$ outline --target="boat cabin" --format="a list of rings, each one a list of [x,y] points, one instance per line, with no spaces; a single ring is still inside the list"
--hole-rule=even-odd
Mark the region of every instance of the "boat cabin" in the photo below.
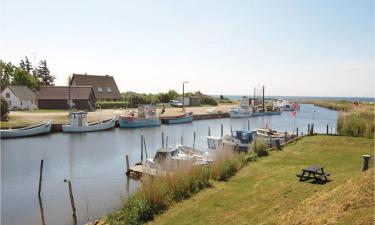
[[[87,117],[88,113],[83,111],[73,111],[71,112],[70,113],[70,125],[73,127],[80,127],[87,126]]]
[[[223,138],[208,136],[207,139],[208,149],[217,149],[223,142]]]
[[[232,132],[232,137],[240,141],[241,144],[251,144],[254,138],[254,136],[256,132],[254,131],[248,131],[238,130],[233,133]]]

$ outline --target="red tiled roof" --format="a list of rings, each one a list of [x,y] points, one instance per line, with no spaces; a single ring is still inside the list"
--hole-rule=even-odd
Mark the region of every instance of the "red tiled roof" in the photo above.
[[[90,86],[70,86],[70,91],[68,86],[43,86],[45,87],[41,87],[41,88],[38,95],[38,99],[64,99],[68,100],[69,98],[69,92],[70,92],[72,100],[73,99],[89,99],[90,94],[92,91],[92,87]]]
[[[93,88],[94,93],[97,99],[121,99],[121,95],[118,88],[116,83],[113,77],[108,75],[103,76],[97,75],[75,74],[73,74],[71,84],[74,85],[80,86],[85,85],[92,86]]]

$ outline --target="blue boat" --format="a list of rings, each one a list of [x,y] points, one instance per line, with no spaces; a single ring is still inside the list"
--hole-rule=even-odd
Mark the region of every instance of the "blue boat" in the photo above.
[[[249,145],[252,143],[255,137],[256,131],[248,131],[242,130],[238,130],[229,135],[228,135],[223,138],[223,143],[228,142],[232,144],[233,145],[238,145],[239,151],[242,152],[248,152]]]
[[[191,113],[185,113],[185,114],[178,116],[166,116],[161,118],[161,122],[167,124],[173,124],[188,123],[193,121],[193,114]]]
[[[122,115],[119,119],[119,123],[120,127],[125,128],[134,128],[145,127],[160,126],[161,124],[161,120],[156,115],[156,107],[153,105],[139,105],[138,108],[138,117],[135,116],[135,113],[131,112],[126,115]]]

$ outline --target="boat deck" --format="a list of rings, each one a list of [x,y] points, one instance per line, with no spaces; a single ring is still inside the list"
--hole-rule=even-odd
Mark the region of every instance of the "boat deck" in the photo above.
[[[138,165],[131,166],[127,172],[127,175],[134,178],[139,178],[144,175],[153,176],[164,176],[168,173],[166,171],[158,170],[155,168],[146,167],[145,165],[141,164],[136,164]]]

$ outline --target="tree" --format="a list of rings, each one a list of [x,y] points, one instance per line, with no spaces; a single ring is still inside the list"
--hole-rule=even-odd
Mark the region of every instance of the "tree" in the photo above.
[[[10,84],[14,73],[15,68],[16,67],[9,62],[7,63],[3,62],[5,61],[0,60],[0,75],[1,89],[5,88],[6,87]]]
[[[32,65],[27,56],[25,56],[25,61],[23,60],[21,60],[20,65],[20,67],[26,71],[27,71],[30,75],[33,71]]]
[[[7,120],[7,116],[9,112],[9,107],[8,103],[5,99],[1,97],[0,107],[1,109],[1,120],[4,121],[2,120]]]
[[[35,77],[30,74],[25,70],[21,68],[17,67],[14,71],[13,78],[11,84],[16,85],[24,85],[35,91],[36,90],[38,89],[39,85],[39,81]]]
[[[56,76],[51,75],[49,69],[48,69],[46,60],[41,60],[39,64],[37,69],[36,70],[36,75],[39,80],[41,84],[41,85],[48,86],[46,85],[51,85],[54,83],[55,77]]]

